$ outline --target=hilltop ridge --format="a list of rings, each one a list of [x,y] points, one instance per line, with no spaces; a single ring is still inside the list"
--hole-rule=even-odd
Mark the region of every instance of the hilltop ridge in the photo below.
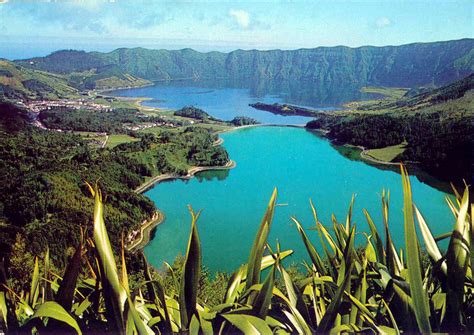
[[[244,84],[250,82],[266,80],[283,81],[303,81],[330,86],[344,85],[358,87],[367,86],[410,87],[426,85],[440,86],[468,75],[474,71],[474,38],[450,41],[412,44],[380,47],[366,46],[355,48],[341,46],[335,47],[320,47],[312,49],[257,51],[259,50],[238,50],[227,53],[215,52],[202,53],[192,49],[170,50],[154,50],[142,48],[120,48],[108,53],[67,50],[55,52],[48,56],[16,61],[17,63],[29,68],[65,74],[74,72],[95,71],[109,66],[138,78],[154,81],[159,80],[225,78]]]

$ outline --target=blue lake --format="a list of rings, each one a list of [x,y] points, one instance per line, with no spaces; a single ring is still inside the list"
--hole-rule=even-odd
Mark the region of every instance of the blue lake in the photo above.
[[[391,231],[397,248],[404,247],[401,178],[398,173],[378,169],[361,162],[350,160],[344,157],[325,139],[303,129],[286,127],[259,127],[239,130],[221,135],[231,158],[236,161],[237,167],[229,171],[204,172],[187,181],[179,180],[160,183],[145,194],[166,214],[166,220],[158,227],[154,238],[144,251],[153,266],[161,267],[163,261],[172,262],[179,253],[184,254],[190,228],[190,217],[186,205],[190,205],[196,210],[203,209],[198,225],[203,249],[203,263],[213,271],[231,271],[246,261],[253,241],[273,188],[277,187],[279,191],[278,201],[282,206],[277,207],[269,241],[273,247],[278,239],[283,249],[292,249],[296,251],[289,261],[298,262],[306,258],[305,248],[290,217],[295,215],[306,228],[314,226],[309,201],[310,197],[315,204],[321,221],[326,225],[331,225],[331,213],[341,222],[345,222],[345,217],[352,194],[356,194],[356,198],[353,219],[359,226],[359,231],[368,231],[362,209],[367,209],[378,226],[382,229],[380,197],[383,188],[390,190],[391,195],[390,220]],[[441,233],[450,229],[454,221],[444,201],[445,194],[411,177],[414,199],[434,233]],[[318,239],[315,231],[309,231],[316,245]]]
[[[294,253],[289,262],[300,262],[307,257],[304,246],[290,217],[295,215],[306,228],[314,226],[309,201],[310,197],[315,204],[321,221],[326,225],[331,225],[331,214],[334,213],[340,222],[344,222],[352,195],[356,194],[353,220],[359,227],[358,231],[368,231],[362,209],[367,209],[378,226],[382,227],[380,194],[384,188],[391,191],[390,224],[393,239],[398,249],[404,246],[401,182],[400,174],[389,170],[382,170],[359,161],[347,159],[325,139],[302,128],[286,127],[258,127],[238,130],[220,135],[224,140],[224,146],[237,165],[234,169],[227,171],[208,171],[197,174],[195,178],[186,181],[178,180],[160,183],[146,193],[165,214],[166,219],[156,230],[153,240],[145,247],[145,254],[155,267],[160,268],[164,261],[173,262],[177,255],[184,253],[190,229],[190,216],[186,207],[190,205],[196,210],[203,209],[198,225],[203,249],[203,262],[212,271],[232,271],[247,260],[250,249],[270,196],[275,186],[279,191],[278,204],[269,240],[273,247],[278,239],[283,249],[294,249]],[[238,115],[250,116],[263,123],[280,124],[305,124],[309,119],[304,117],[285,117],[253,109],[247,104],[259,101],[269,103],[288,101],[283,94],[252,94],[253,90],[189,82],[170,82],[142,88],[116,91],[116,95],[132,97],[151,97],[144,105],[164,108],[177,109],[187,105],[193,105],[203,109],[214,117],[229,120]],[[411,177],[414,199],[435,234],[442,233],[450,229],[455,222],[444,200],[446,194],[420,181],[415,177]],[[319,97],[310,98],[303,101],[317,101],[308,105],[318,108]],[[316,245],[318,240],[315,231],[308,231]],[[344,99],[358,98],[350,95],[343,95]],[[356,237],[362,242],[364,235],[360,234]]]
[[[148,97],[153,99],[142,102],[146,106],[156,107],[170,109],[179,109],[185,106],[193,106],[201,108],[214,117],[224,120],[230,120],[237,116],[248,116],[257,119],[260,123],[281,124],[306,124],[311,118],[300,116],[286,116],[276,115],[255,109],[249,106],[250,103],[262,102],[267,103],[280,103],[284,102],[281,97],[270,95],[259,96],[259,97],[251,95],[248,89],[220,87],[221,88],[214,88],[194,86],[192,82],[187,82],[187,86],[182,86],[177,83],[168,84],[164,83],[141,88],[120,90],[112,93],[120,96],[133,97]]]

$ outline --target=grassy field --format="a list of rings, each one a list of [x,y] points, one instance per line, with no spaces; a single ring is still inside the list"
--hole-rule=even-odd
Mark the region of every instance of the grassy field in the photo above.
[[[405,93],[409,90],[405,88],[397,88],[377,87],[364,87],[359,90],[363,93],[368,93],[379,94],[389,98],[393,98],[397,99],[400,98],[405,95]]]
[[[366,155],[378,160],[387,162],[391,162],[399,155],[404,152],[407,144],[408,143],[404,142],[403,143],[396,145],[383,148],[367,150],[365,153]]]
[[[120,134],[111,134],[113,135],[109,135],[109,139],[108,139],[106,147],[108,148],[112,148],[122,143],[132,142],[137,141],[139,141],[139,139],[132,137],[128,135]]]
[[[96,141],[102,143],[105,141],[106,137],[105,135],[102,135],[98,133],[94,132],[77,131],[73,133],[80,136],[81,136],[82,139],[86,141]],[[101,145],[94,142],[90,142],[90,145],[95,146],[99,146]]]
[[[214,132],[223,131],[228,130],[234,128],[233,126],[229,126],[228,124],[220,123],[198,123],[193,125],[196,127],[198,127],[208,129]]]

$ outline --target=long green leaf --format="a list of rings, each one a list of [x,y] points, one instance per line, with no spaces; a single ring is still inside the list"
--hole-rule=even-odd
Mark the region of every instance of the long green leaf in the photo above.
[[[100,190],[96,186],[96,190],[93,193],[95,199],[94,210],[94,227],[93,236],[94,242],[99,258],[103,277],[103,284],[105,291],[105,298],[108,305],[108,312],[115,320],[117,331],[122,332],[125,327],[125,320],[123,315],[125,302],[127,299],[127,294],[119,279],[117,267],[111,245],[105,225],[104,218],[102,198]],[[108,294],[108,290],[113,291]]]
[[[34,308],[36,304],[39,293],[39,283],[40,279],[39,270],[38,257],[35,257],[34,269],[30,286],[30,290],[28,302],[29,305]]]
[[[385,257],[385,250],[383,244],[383,242],[373,221],[370,215],[367,211],[367,210],[363,209],[363,212],[366,218],[368,224],[371,231],[371,234],[375,242],[375,244],[377,255],[377,261],[385,265],[386,264]]]
[[[73,256],[67,265],[65,273],[62,280],[55,300],[64,308],[69,311],[71,310],[73,299],[78,277],[81,269],[81,264],[83,248],[82,239],[77,247],[75,252]]]
[[[318,326],[317,331],[319,333],[327,333],[333,325],[339,312],[339,309],[343,300],[344,292],[346,288],[350,282],[353,264],[351,263],[347,269],[343,280],[341,284],[339,285],[337,290],[331,300],[331,302],[326,311],[321,321]]]
[[[246,280],[247,270],[248,269],[247,264],[243,264],[238,270],[234,272],[229,280],[227,287],[225,298],[225,303],[233,303],[237,298],[241,292],[243,288],[243,284],[242,283]],[[262,258],[260,270],[262,271],[271,266],[275,264],[275,258],[282,260],[293,253],[293,250],[286,250],[278,253],[264,256]]]
[[[200,214],[199,211],[196,215],[190,206],[189,209],[192,217],[191,230],[188,243],[185,260],[183,267],[179,298],[181,322],[182,329],[187,329],[192,317],[196,313],[197,291],[201,269],[201,247],[196,222]]]
[[[443,257],[433,236],[425,220],[420,212],[416,206],[414,206],[415,212],[419,226],[420,230],[424,240],[426,249],[428,253],[435,263],[439,262]],[[447,275],[447,267],[446,262],[443,261],[441,265],[441,269],[444,274]]]
[[[6,296],[4,291],[0,291],[0,329],[8,330],[8,312],[6,300]]]
[[[267,316],[267,313],[271,303],[273,289],[275,277],[275,266],[269,272],[253,304],[253,309],[254,315],[263,319]]]
[[[296,329],[298,333],[311,334],[312,332],[308,324],[302,315],[303,313],[310,321],[309,313],[306,305],[301,294],[295,286],[290,275],[287,272],[280,263],[278,267],[282,275],[287,293],[288,298],[283,296],[282,298],[287,304],[291,312],[284,311],[285,314]]]
[[[265,321],[257,317],[251,315],[239,314],[224,314],[222,316],[246,335],[271,335],[272,331]]]
[[[65,323],[75,329],[78,334],[82,334],[81,330],[75,319],[68,313],[64,309],[62,306],[57,303],[52,301],[48,301],[40,305],[33,315],[30,320],[37,318],[48,317]]]
[[[259,283],[260,279],[261,263],[263,255],[265,244],[266,244],[272,221],[274,212],[277,195],[277,189],[275,188],[270,199],[267,209],[260,225],[259,230],[257,234],[251,250],[248,262],[248,266],[246,280],[246,288],[248,289],[252,286]]]
[[[405,234],[405,240],[407,259],[408,274],[411,296],[414,306],[415,314],[419,330],[423,333],[431,333],[431,327],[429,319],[430,315],[428,304],[428,298],[423,286],[422,277],[422,269],[419,254],[419,246],[414,222],[412,196],[410,181],[406,170],[404,166],[401,166],[402,181],[404,196],[404,212]]]
[[[144,271],[144,275],[146,282],[147,287],[148,299],[154,302],[158,310],[160,304],[163,310],[163,329],[165,333],[171,333],[171,326],[169,314],[166,305],[164,290],[160,282],[158,281],[153,281],[150,272],[148,263],[146,257],[142,252],[142,256]]]
[[[127,296],[128,307],[129,309],[129,314],[134,323],[135,327],[140,335],[151,335],[155,333],[146,325],[144,321],[140,316],[130,296]]]
[[[447,295],[447,303],[446,318],[444,324],[448,331],[462,331],[462,307],[464,295],[464,285],[470,260],[469,253],[470,253],[471,235],[470,223],[468,218],[469,200],[469,191],[466,186],[461,202],[456,221],[446,256],[447,262],[448,277],[447,282],[448,286]]]
[[[311,242],[307,236],[306,233],[297,219],[293,217],[291,217],[291,218],[296,225],[308,253],[312,261],[318,272],[322,275],[326,275],[325,267],[321,258]]]

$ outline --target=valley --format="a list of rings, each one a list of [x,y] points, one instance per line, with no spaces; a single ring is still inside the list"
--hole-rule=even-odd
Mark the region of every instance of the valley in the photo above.
[[[31,321],[43,304],[32,298],[40,295],[47,304],[50,296],[63,297],[64,283],[72,282],[64,313],[86,330],[122,329],[125,324],[162,333],[178,332],[205,333],[203,328],[190,330],[191,324],[206,325],[214,323],[232,333],[240,323],[220,319],[237,315],[250,317],[268,332],[283,330],[288,333],[330,330],[335,321],[318,318],[307,317],[310,290],[325,295],[318,306],[330,301],[345,301],[350,311],[337,307],[345,325],[361,313],[360,324],[346,331],[374,330],[374,308],[398,307],[399,300],[384,301],[381,297],[407,298],[410,290],[391,291],[399,283],[405,289],[414,283],[405,276],[421,254],[417,238],[412,246],[408,228],[416,237],[415,218],[429,251],[423,253],[422,276],[433,276],[444,261],[438,246],[452,256],[452,243],[445,242],[447,226],[456,221],[454,240],[461,224],[468,228],[468,201],[472,187],[462,195],[457,192],[474,181],[474,108],[473,39],[379,47],[325,47],[291,50],[238,50],[227,52],[200,52],[190,49],[171,50],[136,48],[121,48],[108,52],[60,50],[43,57],[0,61],[0,150],[1,154],[0,238],[0,273],[0,316],[6,315],[1,301],[16,301],[17,311],[31,303],[33,312],[23,319]],[[128,309],[153,308],[133,315],[111,316],[112,288],[126,292]],[[415,314],[396,310],[397,321],[404,330],[419,330]],[[223,303],[227,304],[208,321],[195,307],[201,303],[207,312]],[[17,328],[54,328],[56,320],[31,325],[18,323]],[[187,305],[180,290],[191,281],[196,285],[186,293],[195,301]],[[367,290],[367,283],[375,287],[371,301],[364,301],[358,290]],[[317,230],[321,243],[311,244],[304,231]],[[260,314],[251,306],[254,293],[267,312]],[[34,283],[37,276],[44,293],[25,293]],[[390,330],[395,321],[377,315],[377,320]],[[291,312],[270,314],[289,303]],[[443,307],[431,304],[437,318]],[[433,323],[437,330],[465,329],[446,327]],[[260,270],[267,267],[266,279],[260,281]],[[297,327],[284,315],[296,315]],[[237,287],[233,293],[225,293],[225,287]],[[245,313],[236,315],[234,307],[239,306]],[[251,284],[252,268],[259,270]],[[120,319],[118,325],[110,326],[112,318]],[[188,307],[197,312],[183,315]],[[357,291],[343,288],[353,284]]]

